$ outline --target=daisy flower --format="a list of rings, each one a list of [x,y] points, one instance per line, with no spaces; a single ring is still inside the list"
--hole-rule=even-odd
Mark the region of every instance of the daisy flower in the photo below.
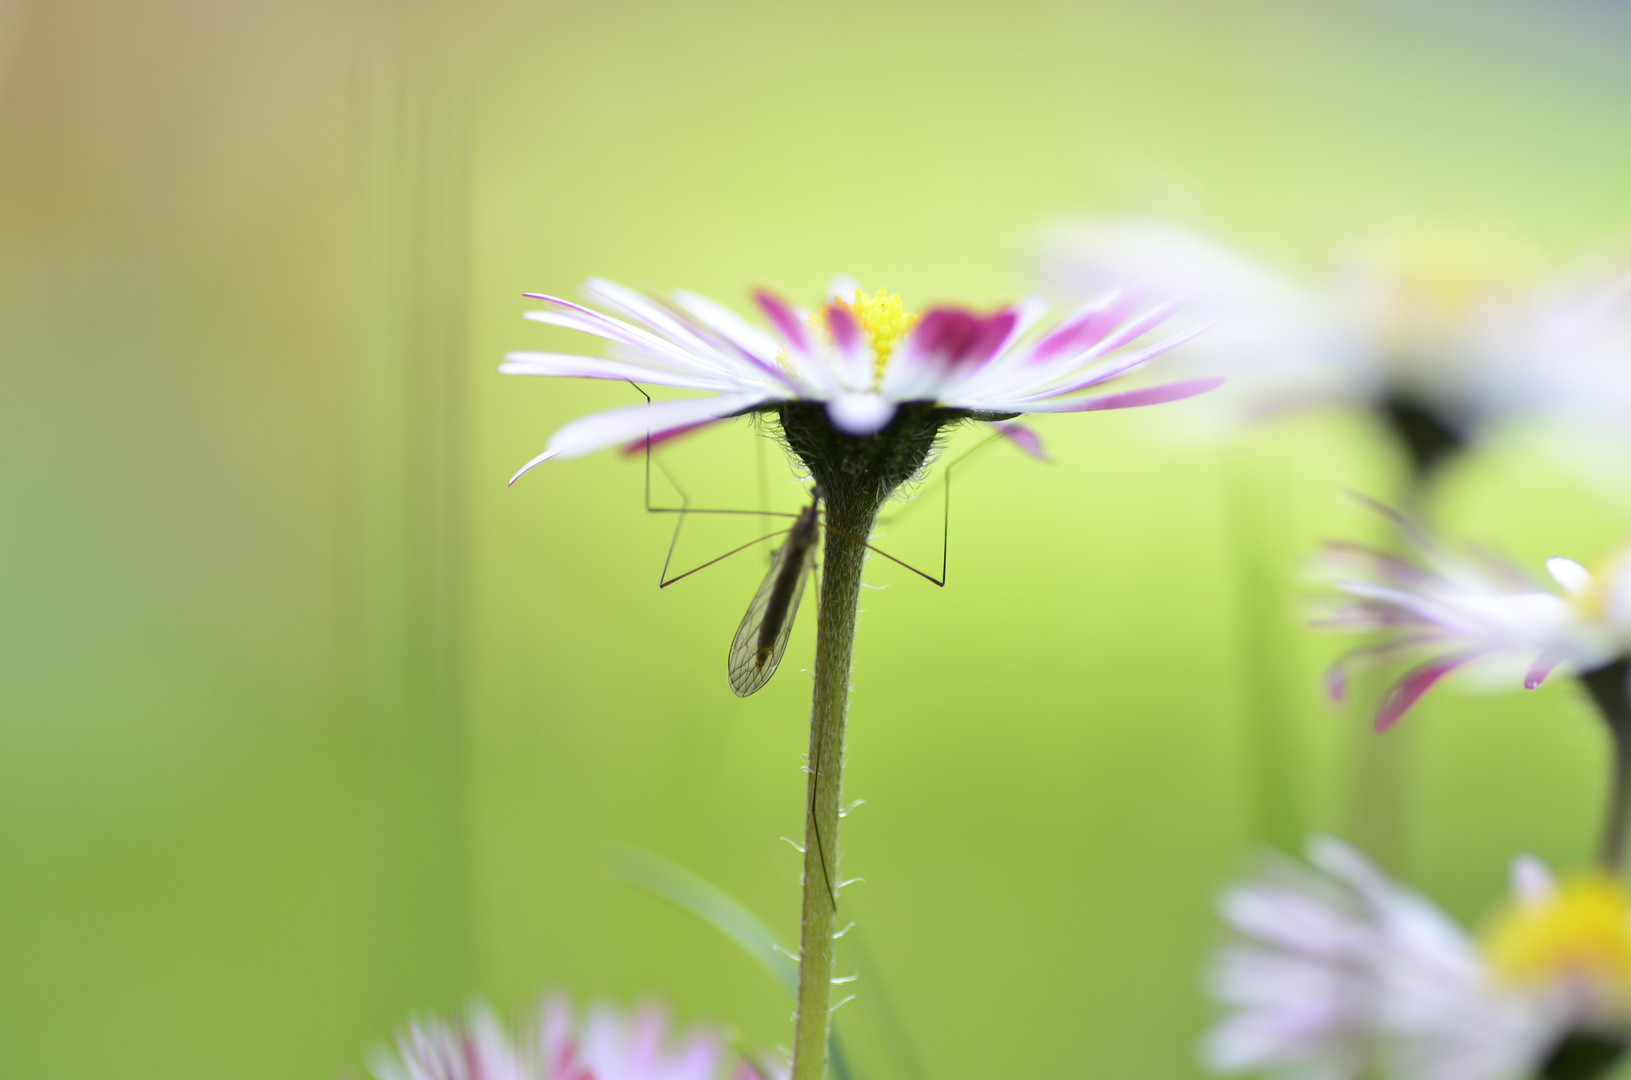
[[[1226,1074],[1262,1070],[1297,1080],[1347,1080],[1375,1070],[1399,1080],[1512,1080],[1537,1074],[1581,1079],[1597,1075],[1617,1060],[1631,1034],[1631,899],[1620,882],[1598,872],[1560,883],[1538,862],[1523,857],[1513,862],[1512,894],[1481,935],[1470,935],[1424,898],[1390,881],[1354,850],[1328,837],[1309,844],[1311,869],[1283,862],[1225,893],[1220,912],[1237,939],[1217,952],[1209,974],[1209,991],[1228,1011],[1202,1043],[1202,1060],[1212,1071]]]
[[[1623,706],[1625,657],[1631,656],[1631,548],[1608,560],[1595,574],[1573,560],[1557,556],[1546,562],[1552,583],[1545,584],[1486,551],[1453,554],[1401,515],[1377,507],[1391,518],[1403,539],[1405,555],[1397,555],[1353,542],[1328,543],[1321,563],[1344,598],[1314,625],[1356,633],[1380,633],[1385,640],[1350,651],[1334,664],[1327,677],[1327,690],[1340,701],[1350,672],[1411,654],[1426,654],[1426,659],[1405,673],[1388,691],[1375,722],[1379,730],[1389,727],[1442,678],[1467,664],[1500,656],[1516,656],[1528,665],[1522,685],[1534,690],[1558,667],[1585,680],[1601,706],[1616,687],[1593,685],[1614,677]]]
[[[758,1080],[758,1073],[741,1062],[728,1069],[726,1047],[717,1033],[700,1029],[680,1038],[670,1038],[667,1014],[651,1004],[627,1014],[609,1006],[596,1007],[580,1020],[565,997],[547,997],[513,1035],[484,1004],[473,1006],[464,1019],[450,1022],[435,1018],[413,1022],[396,1037],[394,1049],[377,1054],[372,1069],[379,1080]]]
[[[1327,403],[1368,407],[1385,422],[1408,453],[1417,476],[1426,476],[1441,462],[1487,431],[1521,421],[1538,421],[1557,442],[1582,438],[1595,449],[1625,442],[1622,419],[1631,407],[1631,275],[1622,268],[1554,277],[1542,273],[1541,260],[1521,242],[1496,230],[1445,226],[1405,231],[1351,245],[1324,276],[1298,277],[1203,235],[1156,221],[1099,222],[1055,234],[1043,272],[1067,294],[1097,287],[1109,276],[1191,295],[1190,311],[1220,324],[1188,353],[1190,359],[1231,376],[1233,401],[1250,417]]]
[[[883,501],[923,469],[946,427],[967,420],[1003,423],[1025,414],[1100,411],[1177,401],[1210,390],[1221,381],[1213,376],[1105,393],[1110,384],[1201,332],[1198,326],[1143,344],[1176,310],[1170,303],[1146,309],[1131,293],[1111,291],[1047,330],[1037,331],[1043,308],[1030,301],[983,312],[956,306],[936,306],[909,314],[898,296],[841,285],[815,312],[802,312],[767,291],[754,297],[765,324],[756,326],[714,302],[686,292],[661,300],[600,280],[586,286],[595,308],[548,296],[530,319],[608,341],[608,356],[528,352],[508,355],[503,373],[624,380],[671,387],[700,395],[613,410],[568,423],[515,476],[551,458],[576,456],[621,443],[650,444],[725,418],[751,413],[772,414],[784,443],[814,480],[811,503],[782,546],[786,556],[755,597],[732,645],[732,672],[751,655],[763,666],[777,625],[787,629],[815,540],[820,536],[823,573],[819,589],[812,699],[792,1079],[819,1080],[826,1074],[832,995],[843,763],[856,622],[868,539]],[[1013,426],[998,426],[1023,447],[1035,450],[1034,435]]]
[[[1222,381],[1211,376],[1105,394],[1095,392],[1204,330],[1195,326],[1135,349],[1128,348],[1163,324],[1176,310],[1170,303],[1141,310],[1137,298],[1126,292],[1109,293],[1043,333],[1032,335],[1044,310],[1031,300],[984,313],[959,306],[933,306],[919,314],[907,312],[898,296],[839,284],[822,307],[804,313],[766,290],[753,297],[766,325],[756,326],[712,300],[682,291],[666,301],[605,281],[591,280],[585,290],[595,308],[548,295],[527,294],[548,306],[525,317],[599,338],[611,344],[607,357],[547,352],[511,352],[500,373],[626,380],[698,392],[703,395],[599,413],[567,424],[510,481],[551,457],[571,457],[650,436],[654,442],[725,418],[804,405],[818,405],[834,432],[853,438],[871,438],[900,420],[918,424],[927,411],[935,428],[957,419],[1007,419],[1023,414],[1120,409],[1179,400],[1212,389]]]

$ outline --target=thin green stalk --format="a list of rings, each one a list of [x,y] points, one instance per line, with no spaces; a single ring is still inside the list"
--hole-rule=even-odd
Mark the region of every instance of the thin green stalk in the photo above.
[[[860,588],[866,549],[851,539],[869,537],[877,508],[858,509],[828,502],[828,526],[819,600],[808,772],[799,969],[792,1080],[821,1080],[825,1071],[831,1004],[838,876],[841,787],[847,705]]]
[[[1412,809],[1412,783],[1416,757],[1416,724],[1402,724],[1383,734],[1376,732],[1370,722],[1353,726],[1344,800],[1344,833],[1380,867],[1395,875],[1405,873]],[[1449,458],[1446,449],[1425,436],[1425,449],[1405,439],[1414,467],[1397,495],[1399,511],[1418,523],[1427,520],[1436,468]],[[1374,713],[1390,682],[1381,671],[1354,680],[1351,698]],[[1406,553],[1395,533],[1383,546],[1398,554]]]
[[[1600,863],[1606,871],[1615,874],[1622,873],[1627,844],[1628,820],[1631,816],[1631,746],[1627,746],[1631,735],[1618,729],[1612,736],[1613,758],[1609,799],[1607,804],[1600,851]]]
[[[1631,663],[1623,659],[1580,675],[1580,680],[1589,692],[1607,726],[1612,756],[1610,787],[1606,807],[1598,859],[1604,870],[1618,875],[1623,868],[1628,836],[1631,831],[1631,699],[1628,695],[1628,676],[1631,672]]]

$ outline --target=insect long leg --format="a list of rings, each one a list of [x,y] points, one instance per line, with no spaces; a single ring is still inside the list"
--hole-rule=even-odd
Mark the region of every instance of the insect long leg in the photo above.
[[[659,588],[665,588],[723,560],[775,537],[785,535],[789,530],[783,529],[760,537],[705,562],[672,578],[664,577],[660,579]],[[665,576],[668,563],[665,559],[664,570]],[[669,554],[672,555],[672,543]]]
[[[644,508],[649,513],[698,514],[713,514],[749,516],[795,518],[799,516],[796,512],[761,510],[691,507],[686,493],[669,470],[658,460],[657,466],[681,497],[681,506],[652,506],[651,486],[652,448],[652,434],[649,429],[644,440],[645,470]],[[647,392],[631,380],[626,380],[650,404],[652,400]]]
[[[676,522],[659,576],[659,588],[664,588],[708,566],[770,537],[763,537],[672,578],[668,574],[685,518],[689,514],[713,514],[722,515],[797,518],[797,513],[773,511],[767,509],[751,510],[691,507],[689,494],[660,459],[656,461],[657,467],[680,497],[681,506],[656,506],[652,505],[651,478],[653,461],[652,446],[652,432],[648,429],[644,442],[644,507],[646,512],[656,514],[672,513],[676,515]],[[638,384],[625,379],[650,405],[652,400],[649,394]],[[760,453],[761,489],[766,485],[763,475],[763,457]]]
[[[824,522],[823,527],[830,534],[860,545],[916,574],[935,585],[941,587],[945,585],[944,564],[942,568],[942,576],[938,578],[885,551],[868,541],[860,539],[844,531],[828,525]]]
[[[864,546],[873,552],[916,574],[939,587],[944,587],[947,579],[949,544],[949,526],[952,472],[957,465],[1005,436],[998,434],[993,434],[951,461],[946,467],[944,475],[944,486],[945,490],[943,516],[942,561],[941,573],[938,578],[865,540],[850,535],[829,525],[825,526],[828,532]],[[892,516],[889,521],[898,520],[918,504],[914,501]]]
[[[816,792],[819,788],[820,748],[818,742],[811,763],[810,803],[808,808],[809,820],[813,828],[818,854],[818,860],[822,871],[824,887],[832,907],[836,913],[836,896],[825,854],[818,816],[816,812]]]

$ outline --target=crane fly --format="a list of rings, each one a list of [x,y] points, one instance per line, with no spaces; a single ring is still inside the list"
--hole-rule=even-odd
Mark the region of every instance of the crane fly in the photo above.
[[[755,594],[738,628],[728,653],[728,677],[733,692],[740,697],[750,696],[765,685],[778,667],[786,648],[804,589],[812,567],[819,534],[820,493],[818,488],[812,495],[811,504],[802,510],[783,543],[774,554],[770,568]]]
[[[871,544],[863,537],[853,537],[824,523],[820,517],[821,491],[812,490],[810,505],[797,513],[763,510],[701,508],[690,506],[690,499],[660,460],[657,465],[681,497],[681,506],[653,506],[651,477],[653,444],[664,439],[649,432],[624,448],[630,453],[645,451],[645,510],[649,513],[678,515],[659,579],[659,588],[664,588],[759,544],[783,535],[787,538],[772,555],[771,564],[737,630],[728,655],[728,678],[733,691],[739,697],[748,697],[766,685],[778,667],[787,646],[805,585],[813,568],[818,538],[824,532],[861,545],[941,588],[946,581],[952,471],[955,466],[1004,436],[995,433],[945,466],[941,573],[938,578]],[[686,515],[703,514],[795,518],[790,528],[767,534],[671,577],[668,573]],[[638,384],[629,382],[650,404],[650,397]]]

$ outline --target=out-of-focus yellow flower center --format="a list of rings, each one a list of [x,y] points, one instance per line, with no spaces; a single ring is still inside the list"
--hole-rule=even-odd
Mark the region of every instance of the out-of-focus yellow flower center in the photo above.
[[[1601,623],[1610,619],[1609,596],[1631,589],[1631,547],[1624,547],[1591,567],[1591,580],[1583,590],[1569,597],[1570,602],[1581,616],[1594,623]]]
[[[1617,1013],[1631,1008],[1631,898],[1621,884],[1604,874],[1563,882],[1552,895],[1536,903],[1512,905],[1490,927],[1483,944],[1494,973],[1509,983],[1532,986],[1566,984],[1586,988],[1597,995],[1602,1006]]]
[[[1486,308],[1515,294],[1542,273],[1544,263],[1533,249],[1508,232],[1486,227],[1440,224],[1435,227],[1400,230],[1359,251],[1359,262],[1388,284],[1374,298],[1380,333],[1398,348],[1432,347],[1441,336],[1455,333]]]
[[[892,349],[919,321],[920,315],[907,312],[900,297],[881,288],[870,296],[857,287],[851,299],[835,298],[831,303],[851,314],[874,353],[874,380],[881,379]],[[808,316],[807,326],[823,340],[831,340],[824,306]]]

